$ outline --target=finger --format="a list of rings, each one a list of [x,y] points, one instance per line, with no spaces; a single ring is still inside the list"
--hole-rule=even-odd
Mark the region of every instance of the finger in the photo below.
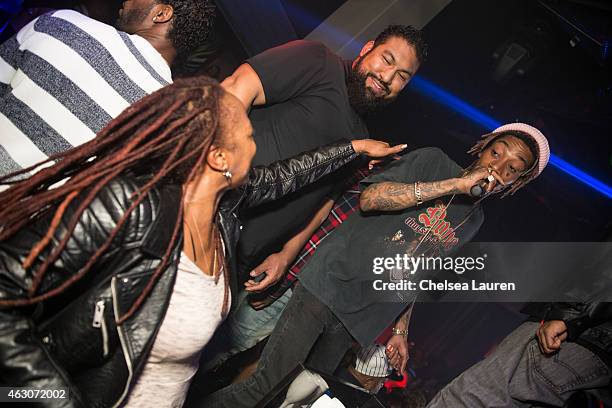
[[[556,337],[554,333],[545,331],[544,334],[545,334],[546,346],[548,348],[549,352],[552,352],[556,350],[554,346],[556,342]]]
[[[406,368],[407,362],[409,358],[407,353],[405,353],[402,357],[401,361],[400,372],[402,374],[404,373]]]
[[[566,340],[568,336],[567,330],[566,332],[564,332],[558,336],[558,339],[562,342]]]
[[[483,167],[479,167],[473,169],[467,174],[463,177],[468,180],[469,180],[469,182],[473,184],[482,182],[480,181],[482,180],[486,180],[487,179],[489,175],[488,171],[484,168]],[[486,191],[488,186],[489,185],[494,184],[496,183],[488,183],[488,184],[485,188]]]
[[[408,145],[406,144],[400,144],[402,145],[398,145],[388,148],[389,151],[390,149],[390,154],[394,154],[399,153],[405,149],[406,149]]]
[[[374,160],[370,160],[368,164],[368,168],[369,170],[373,169],[374,166],[382,162],[384,160],[378,159],[372,159]]]
[[[489,174],[489,172],[487,168],[483,167],[477,167],[470,171],[470,175],[475,179],[486,179]]]
[[[253,285],[250,286],[245,289],[246,290],[250,292],[258,292],[263,290],[270,286],[273,282],[271,275],[267,275],[266,277],[259,282],[257,282]]]
[[[260,310],[266,307],[270,304],[270,301],[266,300],[249,300],[249,303],[254,310]]]
[[[555,351],[554,350],[551,346],[553,345],[554,341],[545,329],[542,331],[543,349],[546,354],[549,354]]]
[[[555,337],[549,347],[550,349],[554,351],[558,351],[560,349],[561,343],[560,339],[557,337]]]
[[[397,355],[397,351],[395,350],[390,350],[392,351],[387,350],[386,355],[391,365],[391,362],[395,359]]]
[[[390,360],[389,358],[390,365],[399,370],[401,360],[399,356],[398,355],[394,355]]]
[[[262,273],[266,271],[267,271],[268,268],[267,261],[264,261],[250,272],[250,276],[254,277],[258,276]]]
[[[491,192],[497,185],[504,187],[506,186],[506,184],[499,174],[494,170],[492,171],[491,171],[487,177],[489,177],[489,182],[487,185],[487,192]],[[491,181],[489,176],[493,177],[493,181]]]
[[[541,346],[541,349],[544,354],[549,354],[550,352],[549,348],[548,350],[547,338],[546,334],[544,330],[540,329],[539,332],[539,342]]]

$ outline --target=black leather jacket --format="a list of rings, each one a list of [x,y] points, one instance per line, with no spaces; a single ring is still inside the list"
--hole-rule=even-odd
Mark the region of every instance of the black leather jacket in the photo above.
[[[0,309],[0,384],[7,386],[56,388],[69,387],[72,399],[48,401],[50,406],[110,407],[120,405],[145,362],[168,305],[176,275],[179,256],[182,248],[182,237],[172,251],[172,260],[137,313],[120,326],[115,325],[116,317],[125,313],[141,292],[159,263],[170,240],[180,203],[180,185],[163,185],[153,190],[131,215],[119,234],[94,268],[67,290],[35,306]],[[233,272],[235,268],[235,248],[240,232],[236,211],[240,206],[252,206],[279,198],[335,170],[357,156],[349,142],[341,142],[264,167],[254,168],[245,187],[226,194],[220,204],[217,220],[225,243],[232,290],[235,298],[237,284]],[[130,197],[139,184],[138,179],[117,178],[102,190],[84,212],[66,247],[58,259],[46,273],[36,294],[49,292],[74,277],[112,230],[130,203]],[[33,278],[32,273],[41,262],[38,258],[32,269],[24,270],[21,265],[33,243],[38,242],[47,230],[52,214],[48,214],[0,244],[0,299],[25,299]],[[78,202],[72,203],[64,217],[68,220]],[[57,231],[56,238],[63,232],[63,222]],[[58,242],[54,239],[51,248]]]

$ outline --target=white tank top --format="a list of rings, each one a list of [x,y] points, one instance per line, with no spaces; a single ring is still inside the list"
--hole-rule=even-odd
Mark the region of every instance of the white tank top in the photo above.
[[[130,391],[123,406],[130,407],[182,407],[192,378],[197,371],[201,351],[211,338],[217,328],[222,322],[221,313],[225,287],[223,275],[215,285],[214,277],[205,274],[181,251],[176,280],[167,311],[143,369],[135,385]]]

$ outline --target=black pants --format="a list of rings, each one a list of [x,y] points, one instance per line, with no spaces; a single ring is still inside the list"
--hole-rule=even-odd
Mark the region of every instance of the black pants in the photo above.
[[[298,284],[291,297],[264,349],[256,371],[251,377],[241,383],[233,384],[214,393],[204,400],[201,406],[210,407],[226,407],[233,408],[244,407],[253,408],[301,362],[315,369],[332,374],[353,342],[348,332],[327,306]]]

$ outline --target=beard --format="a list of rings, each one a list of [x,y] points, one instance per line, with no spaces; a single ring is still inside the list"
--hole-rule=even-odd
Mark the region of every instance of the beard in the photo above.
[[[366,86],[366,79],[369,77],[376,78],[373,74],[362,70],[362,65],[363,59],[368,53],[358,58],[354,68],[351,69],[347,79],[347,88],[350,106],[359,114],[366,114],[378,111],[392,102],[395,99],[385,99],[385,96],[390,92],[387,84],[383,84],[387,90],[386,94],[382,96],[378,96]]]
[[[132,9],[130,10],[122,9],[115,23],[115,26],[118,30],[123,31],[129,34],[134,34],[136,30],[148,16],[155,4],[153,3],[150,7],[146,8]]]

